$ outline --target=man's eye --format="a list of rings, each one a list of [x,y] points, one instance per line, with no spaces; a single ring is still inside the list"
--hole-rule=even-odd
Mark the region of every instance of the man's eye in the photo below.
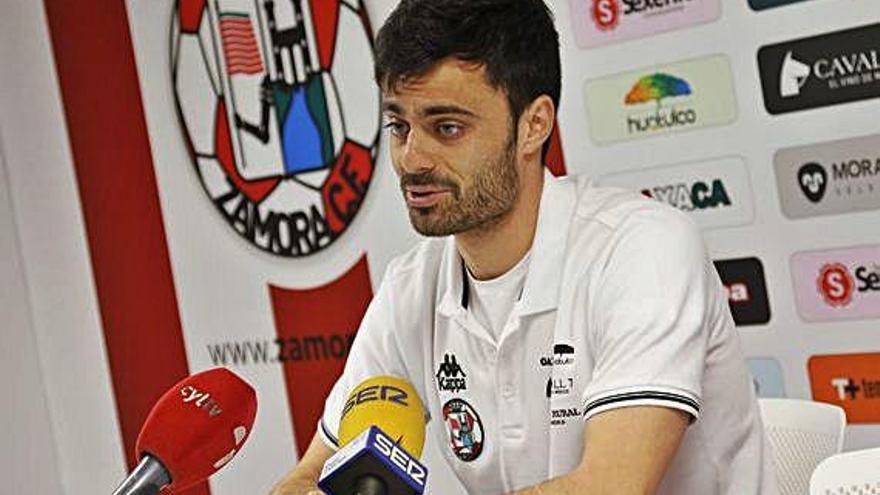
[[[437,130],[440,135],[447,138],[454,138],[460,136],[463,131],[463,127],[458,124],[445,123],[447,124],[441,124],[437,126]]]
[[[392,135],[400,138],[405,137],[408,131],[408,127],[406,124],[399,122],[393,121],[385,124],[384,127],[389,130]]]

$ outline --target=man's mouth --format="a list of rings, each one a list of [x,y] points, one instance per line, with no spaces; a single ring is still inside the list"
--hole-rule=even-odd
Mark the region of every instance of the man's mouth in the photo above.
[[[452,193],[451,188],[433,185],[409,185],[404,187],[404,195],[408,206],[415,208],[425,208],[433,206]]]

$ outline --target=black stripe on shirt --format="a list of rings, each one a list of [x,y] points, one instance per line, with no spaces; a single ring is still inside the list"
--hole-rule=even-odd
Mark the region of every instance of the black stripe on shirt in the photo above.
[[[699,403],[691,398],[683,395],[666,392],[654,391],[638,391],[611,395],[592,401],[585,406],[583,414],[586,416],[591,410],[614,403],[641,400],[655,400],[677,402],[688,406],[698,413],[700,409]]]
[[[322,431],[327,438],[327,439],[331,441],[335,447],[339,448],[339,442],[337,438],[332,434],[326,426],[324,421],[322,417],[319,423]]]

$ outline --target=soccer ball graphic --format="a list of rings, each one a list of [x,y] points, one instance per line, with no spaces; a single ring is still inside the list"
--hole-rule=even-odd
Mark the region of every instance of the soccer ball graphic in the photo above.
[[[171,33],[172,81],[178,112],[189,151],[204,189],[227,223],[251,244],[276,255],[292,257],[305,256],[325,248],[338,238],[353,220],[367,192],[375,167],[381,118],[379,89],[372,78],[373,53],[371,28],[361,0],[178,0],[174,9]]]

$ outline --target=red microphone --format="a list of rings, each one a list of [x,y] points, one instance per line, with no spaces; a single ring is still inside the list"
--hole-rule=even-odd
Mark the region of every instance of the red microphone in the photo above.
[[[164,489],[166,494],[176,493],[208,478],[231,460],[250,434],[257,410],[256,392],[249,384],[225,368],[214,368],[188,377],[175,385],[162,396],[150,412],[140,432],[136,446],[136,453],[139,464],[113,495],[155,495]]]

